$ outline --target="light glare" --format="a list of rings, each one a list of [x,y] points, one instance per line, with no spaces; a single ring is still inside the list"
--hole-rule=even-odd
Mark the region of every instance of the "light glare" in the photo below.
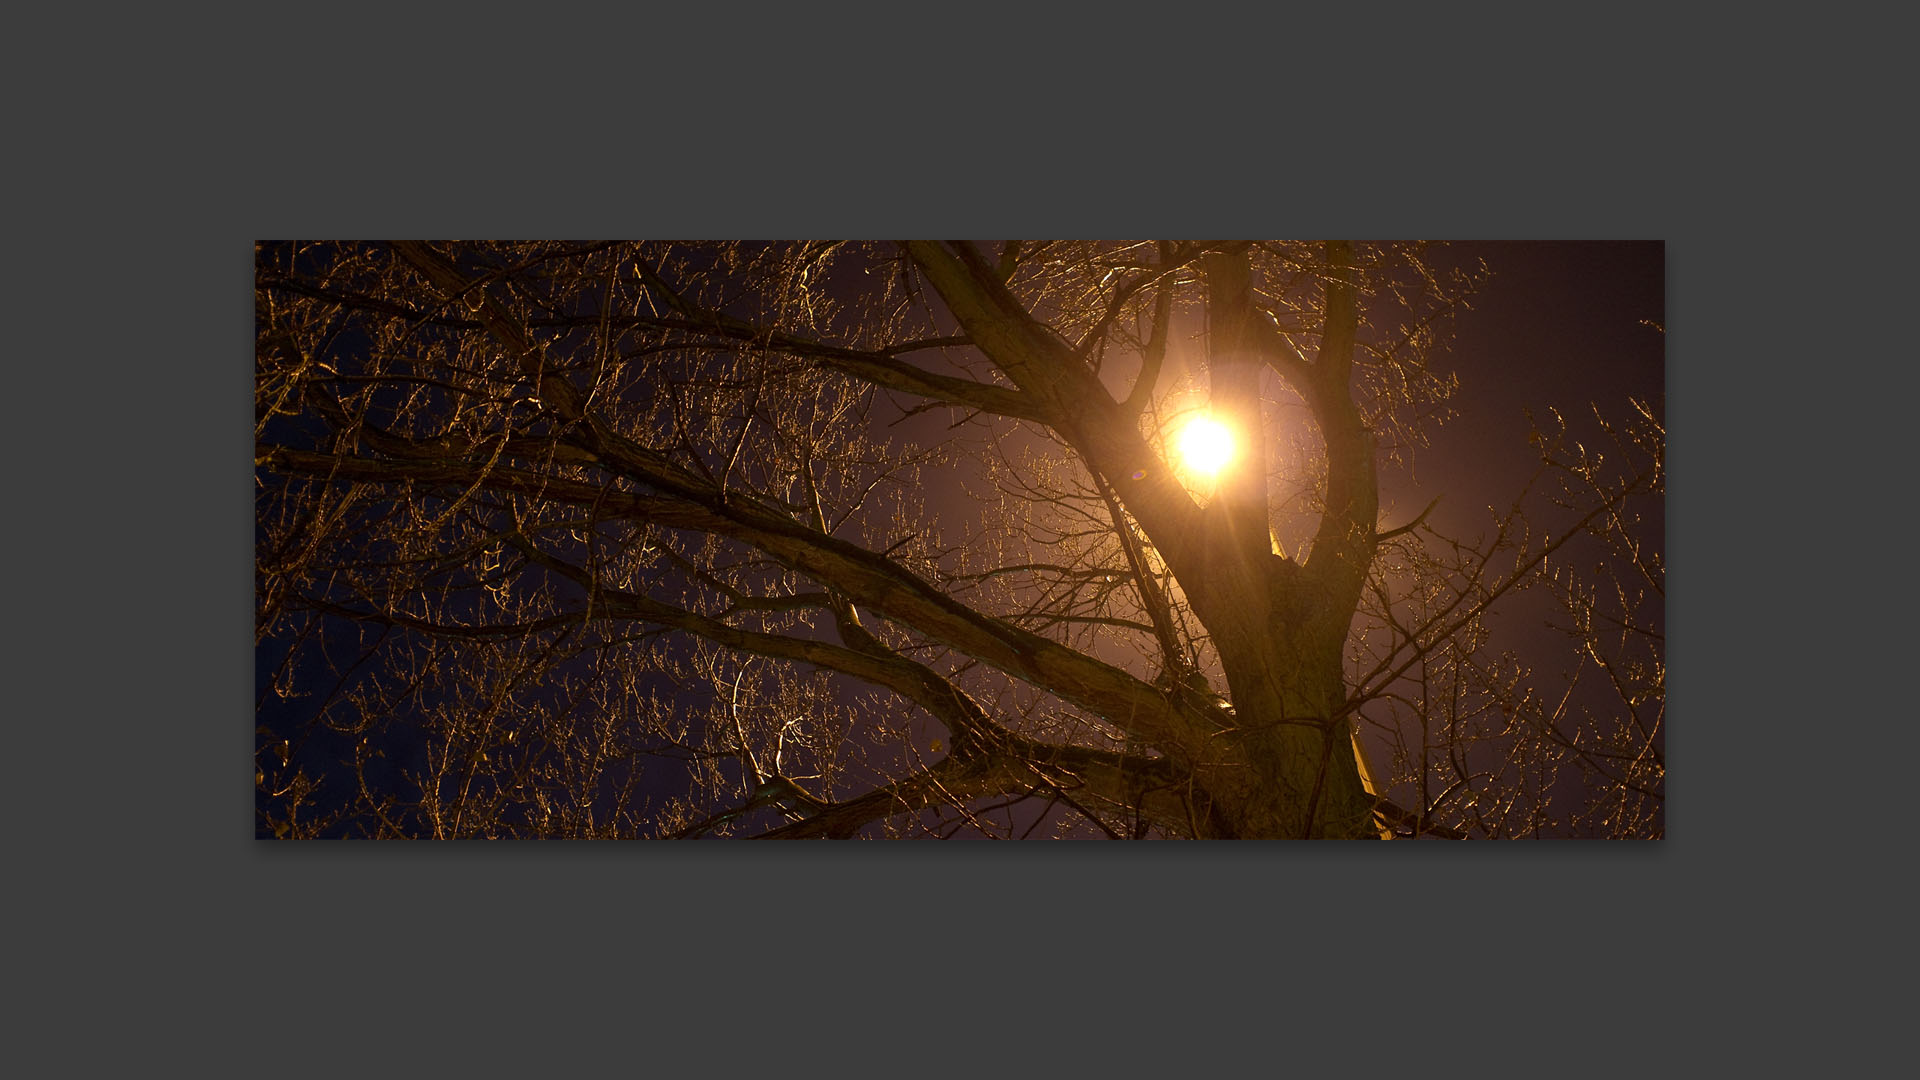
[[[1180,455],[1189,470],[1202,475],[1212,475],[1232,459],[1234,452],[1234,442],[1231,432],[1223,425],[1209,417],[1201,416],[1189,421],[1180,434],[1178,444]]]

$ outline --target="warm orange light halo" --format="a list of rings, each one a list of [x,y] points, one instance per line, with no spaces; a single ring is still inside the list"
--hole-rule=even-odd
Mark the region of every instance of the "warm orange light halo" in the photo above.
[[[1225,425],[1202,413],[1188,421],[1181,430],[1177,440],[1177,446],[1182,462],[1187,470],[1199,476],[1211,476],[1233,459],[1236,447],[1232,432]]]

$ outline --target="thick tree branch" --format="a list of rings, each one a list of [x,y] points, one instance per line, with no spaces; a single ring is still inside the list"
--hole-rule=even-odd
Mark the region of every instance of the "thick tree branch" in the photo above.
[[[1237,445],[1235,458],[1220,471],[1214,502],[1223,521],[1227,541],[1237,561],[1253,576],[1260,573],[1272,552],[1267,494],[1267,429],[1262,416],[1259,376],[1263,369],[1254,338],[1250,263],[1246,250],[1209,254],[1205,259],[1209,298],[1208,374],[1210,389],[1210,410],[1214,418],[1233,432]]]
[[[1176,679],[1183,677],[1191,668],[1173,626],[1169,600],[1150,573],[1133,528],[1108,484],[1103,480],[1096,478],[1143,607],[1148,612],[1155,637],[1161,649],[1163,671]]]
[[[1173,295],[1173,288],[1171,279],[1162,279],[1155,300],[1152,325],[1142,358],[1142,367],[1133,387],[1123,405],[1124,409],[1136,415],[1143,413],[1150,402],[1164,363],[1170,327]],[[1169,255],[1169,246],[1163,242],[1161,248],[1163,262]]]
[[[1182,581],[1201,579],[1206,560],[1201,512],[1164,458],[1140,434],[1137,414],[1114,401],[1100,381],[1075,358],[1067,345],[1025,310],[976,251],[962,244],[957,255],[939,242],[908,242],[908,252],[977,346],[1043,409],[1043,417],[1088,463],[1090,470],[1106,478]]]
[[[963,337],[910,343],[882,351],[859,350],[806,339],[794,334],[759,326],[690,302],[673,289],[642,261],[635,268],[649,290],[657,294],[671,307],[686,316],[686,321],[652,320],[654,325],[689,331],[819,360],[837,369],[884,388],[1020,419],[1040,420],[1040,410],[1017,391],[960,378],[930,373],[895,358],[898,353],[926,348],[969,344]]]
[[[818,532],[741,497],[722,501],[716,488],[678,469],[657,452],[621,440],[595,451],[604,463],[660,492],[653,496],[608,491],[602,486],[539,476],[498,466],[487,472],[474,462],[387,462],[277,449],[266,452],[261,462],[271,468],[358,481],[429,481],[535,494],[590,505],[599,500],[606,518],[621,517],[729,537],[757,548],[787,567],[834,587],[862,607],[877,611],[947,646],[1040,687],[1086,709],[1171,755],[1193,759],[1204,752],[1206,717],[1187,716],[1155,688],[1116,668],[1004,621],[976,612],[898,565],[866,549]]]
[[[1383,541],[1408,533],[1419,527],[1437,506],[1441,500],[1441,496],[1436,496],[1414,519],[1406,524],[1376,534],[1376,542]]]
[[[1307,565],[1308,572],[1327,593],[1331,605],[1345,607],[1349,618],[1374,552],[1378,504],[1374,439],[1366,429],[1350,390],[1357,317],[1351,244],[1331,241],[1325,245],[1327,263],[1325,322],[1318,356],[1313,371],[1315,390],[1308,400],[1325,440],[1328,468],[1325,509]]]
[[[865,824],[918,810],[997,796],[1041,795],[1050,792],[1071,792],[1076,801],[1110,805],[1115,817],[1137,815],[1175,833],[1188,833],[1198,814],[1180,789],[1178,777],[1165,763],[1083,748],[1019,742],[988,755],[968,758],[949,756],[918,773],[856,798],[830,805],[813,816],[761,835],[765,839],[789,839],[851,836]]]

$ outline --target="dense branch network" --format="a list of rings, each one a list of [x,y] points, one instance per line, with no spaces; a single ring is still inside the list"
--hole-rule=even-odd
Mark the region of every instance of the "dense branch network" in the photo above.
[[[1350,725],[1481,613],[1468,590],[1415,624],[1397,616],[1375,553],[1418,532],[1377,526],[1376,439],[1446,393],[1417,352],[1364,342],[1363,293],[1386,253],[1338,244],[1004,244],[997,258],[968,243],[870,244],[291,244],[262,246],[257,262],[260,640],[286,650],[266,693],[294,699],[325,665],[304,735],[346,748],[347,768],[320,776],[294,768],[293,737],[263,727],[262,790],[274,834],[847,836],[886,832],[1215,836],[1461,834],[1444,797],[1408,810],[1362,785]],[[1269,459],[1259,452],[1201,492],[1166,451],[1166,415],[1194,398],[1259,433],[1275,392],[1303,401],[1318,429],[1324,470],[1315,529],[1290,558],[1274,531]],[[1393,639],[1351,695],[1341,669],[1355,612],[1371,587]],[[1356,369],[1387,369],[1396,392],[1373,399],[1353,388]],[[1590,471],[1604,516],[1623,503]]]

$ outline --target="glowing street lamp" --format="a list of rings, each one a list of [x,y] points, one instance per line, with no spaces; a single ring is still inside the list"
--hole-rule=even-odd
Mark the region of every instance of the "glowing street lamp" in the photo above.
[[[1176,441],[1178,452],[1186,469],[1196,477],[1210,478],[1234,458],[1235,445],[1232,433],[1226,426],[1203,414],[1190,420],[1181,430]]]

